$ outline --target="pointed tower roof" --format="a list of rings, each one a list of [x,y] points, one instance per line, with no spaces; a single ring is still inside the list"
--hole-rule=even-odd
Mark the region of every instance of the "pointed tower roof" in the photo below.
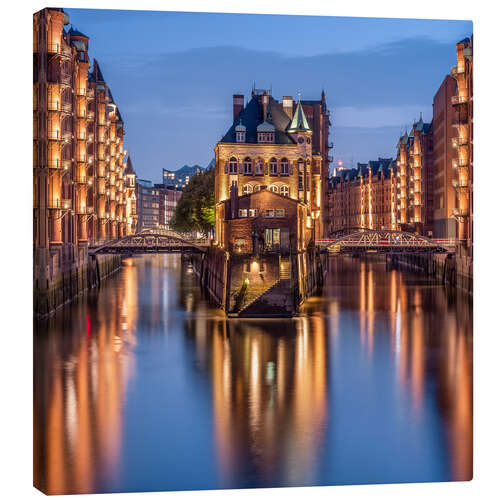
[[[289,133],[293,133],[301,131],[311,132],[312,131],[309,125],[301,104],[300,98],[299,96],[297,107],[294,114],[293,118],[287,130]]]
[[[132,162],[130,156],[128,156],[126,166],[124,173],[126,175],[135,175],[135,173]]]

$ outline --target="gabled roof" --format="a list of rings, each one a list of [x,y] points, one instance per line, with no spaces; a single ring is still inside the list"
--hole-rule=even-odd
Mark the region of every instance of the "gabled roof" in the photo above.
[[[312,131],[308,124],[307,119],[303,110],[300,99],[299,99],[292,121],[288,128],[288,133],[293,133],[301,131],[305,131],[310,132]]]
[[[232,143],[236,142],[235,128],[241,123],[246,127],[246,143],[258,143],[257,138],[257,128],[264,120],[262,113],[262,108],[259,102],[259,96],[255,95],[251,99],[235,120],[220,142],[225,143]],[[275,128],[275,144],[295,144],[295,142],[288,134],[286,129],[291,121],[281,106],[271,95],[269,98],[267,109],[271,122]]]

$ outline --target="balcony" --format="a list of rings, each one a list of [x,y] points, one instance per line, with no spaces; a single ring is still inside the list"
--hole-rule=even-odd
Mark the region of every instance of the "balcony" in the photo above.
[[[85,87],[81,87],[76,89],[75,94],[79,96],[86,96],[87,90]]]
[[[464,217],[468,216],[468,209],[454,208],[453,211],[453,215],[457,217]]]
[[[47,52],[50,53],[54,54],[58,54],[61,52],[61,48],[60,44],[56,43],[48,43],[47,46]]]
[[[48,168],[51,169],[61,169],[62,167],[62,160],[58,159],[54,160],[49,160],[48,163]]]
[[[63,103],[62,106],[62,110],[64,113],[68,113],[68,114],[72,113],[72,104],[71,102],[69,103]]]
[[[452,186],[456,189],[464,189],[469,187],[468,184],[468,183],[463,180],[452,179]]]
[[[456,105],[463,104],[468,102],[468,97],[466,96],[460,96],[456,95],[458,96],[452,96],[451,101],[452,105]]]
[[[450,74],[453,78],[457,78],[458,75],[462,73],[464,73],[464,67],[462,66],[455,66],[450,69]]]
[[[72,79],[72,75],[68,73],[64,73],[64,72],[60,74],[60,76],[59,83],[65,85],[71,85]]]
[[[61,138],[61,132],[58,130],[49,130],[47,133],[47,138],[50,140],[60,140]]]
[[[453,147],[457,148],[459,146],[463,146],[468,144],[468,138],[464,136],[460,136],[462,137],[458,137],[452,138],[452,143]]]
[[[52,199],[47,201],[47,208],[52,209],[63,210],[67,210],[71,209],[71,199]]]
[[[47,106],[48,111],[55,112],[60,112],[61,110],[61,106],[60,101],[54,100],[50,101],[48,101]]]

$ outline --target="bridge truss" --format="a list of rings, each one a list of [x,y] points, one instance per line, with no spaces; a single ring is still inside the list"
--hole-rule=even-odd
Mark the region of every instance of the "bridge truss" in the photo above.
[[[210,243],[208,239],[203,239],[191,238],[172,231],[154,231],[149,230],[105,243],[99,246],[89,248],[89,253],[94,254],[98,253],[102,254],[106,253],[123,254],[166,253],[205,252]]]
[[[441,253],[449,253],[455,251],[452,242],[447,240],[434,240],[421,235],[407,232],[391,230],[381,230],[361,229],[357,229],[353,231],[343,230],[345,233],[334,238],[317,240],[317,244],[321,249],[325,249],[332,253]]]

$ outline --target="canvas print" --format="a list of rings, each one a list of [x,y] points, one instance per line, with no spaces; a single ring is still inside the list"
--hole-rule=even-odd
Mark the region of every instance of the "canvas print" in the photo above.
[[[456,481],[472,480],[473,94],[473,29],[471,21],[74,9],[53,6],[33,14],[33,138],[34,486],[46,494],[68,494]]]

